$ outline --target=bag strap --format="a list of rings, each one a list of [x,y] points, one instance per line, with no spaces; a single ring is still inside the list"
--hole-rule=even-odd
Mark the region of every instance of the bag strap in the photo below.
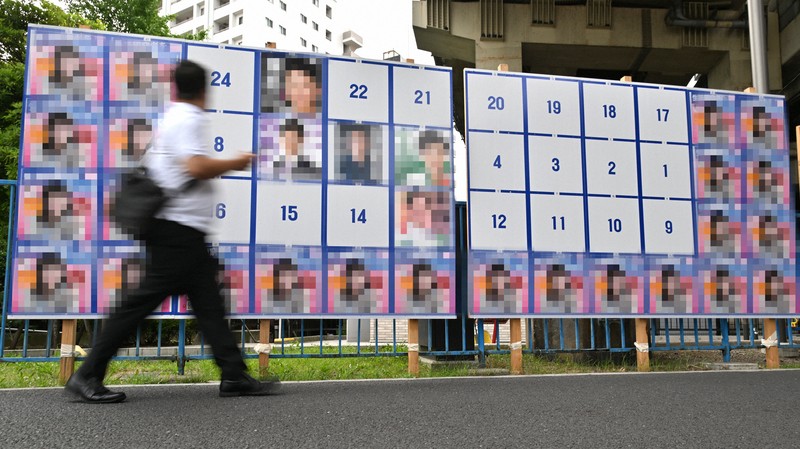
[[[184,193],[195,187],[199,182],[198,178],[193,178],[186,182],[179,188],[177,190],[163,189],[168,199],[176,197],[178,195],[170,195],[169,192],[174,192],[178,194]],[[150,141],[147,145],[143,154],[139,161],[138,169],[144,173],[149,176],[148,171],[147,165],[145,163],[145,159],[150,155],[150,151],[153,147],[153,140],[156,138],[153,136]]]

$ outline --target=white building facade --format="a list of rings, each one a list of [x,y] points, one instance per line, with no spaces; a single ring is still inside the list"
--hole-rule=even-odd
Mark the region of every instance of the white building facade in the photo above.
[[[278,50],[323,53],[340,55],[344,53],[342,27],[337,25],[342,20],[337,20],[337,0],[162,0],[161,14],[175,16],[170,23],[172,33],[179,34],[207,31],[209,41],[218,43],[254,47],[266,47],[268,43],[275,43]]]

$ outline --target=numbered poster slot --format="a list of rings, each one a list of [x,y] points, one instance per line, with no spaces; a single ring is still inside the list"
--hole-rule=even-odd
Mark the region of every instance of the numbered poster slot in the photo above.
[[[687,128],[687,106],[684,92],[670,90],[643,88],[637,88],[640,139],[661,142],[689,143],[689,134]]]
[[[530,182],[530,190],[536,192],[550,192],[583,193],[583,161],[581,153],[581,143],[580,139],[531,136],[529,140]]]
[[[447,119],[450,115],[452,100],[450,85],[451,71],[427,70],[413,68],[395,67],[393,73],[394,123],[422,126],[430,126],[450,128],[451,124]]]
[[[625,86],[583,83],[584,97],[584,111],[585,133],[586,137],[599,137],[623,139],[636,139],[633,92],[633,87]]]
[[[639,214],[639,205],[637,199],[604,198],[590,197],[588,201],[590,251],[597,253],[641,253],[641,242]]]
[[[327,210],[328,228],[327,237],[329,246],[358,247],[389,247],[388,229],[388,210],[389,192],[388,188],[380,187],[329,185]]]
[[[235,157],[244,152],[252,152],[253,146],[253,120],[252,116],[235,114],[209,114],[210,124],[209,139],[213,157],[220,159],[229,159]],[[246,170],[229,172],[225,175],[232,176],[251,177],[251,170],[248,166]]]
[[[632,142],[600,141],[586,141],[586,159],[587,189],[589,194],[628,195],[635,196],[639,195],[638,182],[638,170],[636,156],[636,144]]]
[[[328,80],[327,91],[329,118],[334,119],[364,121],[383,123],[388,122],[389,106],[388,66],[376,64],[359,63],[346,61],[330,60],[328,64]]]
[[[472,132],[469,136],[470,151],[469,156],[470,182],[472,188],[500,190],[525,190],[524,136],[518,135],[479,133]]]
[[[201,65],[207,70],[208,82],[208,91],[207,108],[220,111],[225,110],[253,113],[254,80],[255,54],[250,51],[232,50],[202,46],[190,45],[187,52],[187,58]]]
[[[586,252],[585,241],[585,228],[583,196],[531,195],[531,226],[532,250],[544,252]]]
[[[281,183],[259,182],[257,188],[257,212],[256,243],[261,244],[296,245],[304,245],[317,246],[321,244],[322,204],[322,186],[317,184]]]
[[[515,77],[493,76],[484,74],[466,73],[467,81],[467,100],[468,128],[475,130],[497,130],[517,132],[523,131],[522,79]]]
[[[229,243],[250,244],[251,216],[251,180],[225,179],[215,180],[216,196],[211,212],[213,217],[212,223],[213,231],[211,240],[216,243]]]
[[[679,201],[643,200],[645,244],[647,254],[694,255],[694,232],[695,226],[693,220],[692,205],[691,201]]]
[[[563,81],[536,79],[527,78],[528,132],[558,135],[568,135],[579,136],[581,132],[580,125],[580,119],[581,107],[579,95],[579,83],[575,81]]]
[[[471,244],[474,249],[527,250],[527,215],[524,194],[510,194],[478,192],[471,192],[470,201]]]

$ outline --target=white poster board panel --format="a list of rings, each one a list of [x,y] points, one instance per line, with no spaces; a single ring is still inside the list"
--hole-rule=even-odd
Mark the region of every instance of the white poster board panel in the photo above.
[[[633,91],[633,87],[628,86],[603,84],[583,83],[584,95],[584,106],[585,136],[590,137],[602,137],[622,139],[635,139],[635,115]]]
[[[636,156],[636,144],[632,142],[609,141],[599,140],[586,140],[586,149],[587,193],[592,194],[627,195],[635,196],[639,194],[638,187],[638,170]]]
[[[690,201],[643,200],[645,245],[646,253],[651,254],[694,255],[694,233],[695,225],[693,221],[692,205]]]
[[[393,89],[394,123],[410,125],[450,128],[452,124],[449,119],[452,105],[451,71],[427,70],[421,68],[396,66],[393,70]]]
[[[210,123],[210,130],[208,134],[210,138],[210,146],[213,150],[213,156],[218,159],[228,159],[233,158],[244,152],[249,153],[253,153],[253,117],[249,115],[237,114],[211,113],[208,116]],[[231,171],[226,175],[237,176],[250,177],[252,172],[249,166],[246,170],[238,171]]]
[[[470,227],[471,249],[527,250],[527,228],[526,195],[510,193],[472,192],[470,196]]]
[[[530,185],[530,191],[549,192],[583,193],[583,162],[581,144],[581,140],[576,138],[566,138],[531,136],[529,140]]]
[[[383,187],[336,185],[329,185],[327,200],[327,241],[329,246],[364,247],[389,247],[389,224],[388,219],[389,205],[389,188]]]
[[[524,131],[523,120],[523,104],[522,85],[523,79],[518,77],[500,76],[481,73],[470,73],[465,73],[467,90],[467,115],[468,121],[467,128],[474,130],[491,130],[519,132]]]
[[[639,210],[638,199],[631,199],[596,197],[589,197],[588,202],[590,251],[597,253],[641,253]]]
[[[525,179],[524,136],[507,134],[481,133],[471,132],[469,136],[469,168],[470,184],[472,188],[500,190],[525,190]]]
[[[689,135],[687,129],[687,107],[685,93],[681,91],[645,88],[638,88],[637,93],[640,134],[639,139],[664,142],[688,143]]]
[[[195,45],[188,45],[187,58],[192,61],[196,62],[206,68],[208,79],[208,101],[207,108],[214,110],[228,110],[253,113],[254,83],[254,71],[255,52],[239,50],[233,50]]]
[[[389,69],[388,65],[352,61],[328,60],[328,117],[332,119],[363,121],[384,123],[388,122],[389,110]]]
[[[585,252],[585,226],[583,196],[545,195],[531,195],[531,230],[532,250],[546,252]]]
[[[690,150],[687,145],[648,144],[640,144],[642,187],[642,195],[646,196],[666,198],[691,198],[691,177]]]
[[[581,112],[579,85],[578,81],[567,81],[527,78],[525,81],[527,85],[528,129],[528,133],[536,133],[579,136],[581,132],[580,126]]]
[[[317,246],[321,244],[322,210],[322,188],[321,184],[305,183],[281,183],[259,182],[257,188],[256,244],[301,245]]]
[[[215,243],[226,243],[249,244],[250,240],[252,199],[251,180],[231,179],[218,179],[213,181],[216,192],[216,198],[213,208],[213,218],[212,222],[213,230],[211,240]]]

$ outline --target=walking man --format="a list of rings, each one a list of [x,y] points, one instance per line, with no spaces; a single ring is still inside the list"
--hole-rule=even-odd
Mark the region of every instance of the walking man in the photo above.
[[[275,393],[280,386],[279,380],[260,382],[248,375],[244,361],[224,318],[225,310],[217,278],[218,264],[216,258],[209,254],[205,238],[210,229],[213,212],[213,187],[210,180],[229,171],[246,169],[255,155],[247,153],[228,160],[215,159],[206,132],[210,126],[205,116],[207,76],[204,67],[185,59],[179,63],[172,74],[177,91],[176,100],[167,111],[145,160],[150,177],[171,196],[144,237],[147,253],[147,264],[142,285],[122,301],[106,322],[96,344],[83,364],[67,383],[66,390],[86,402],[97,403],[111,403],[124,401],[126,397],[123,392],[113,392],[104,387],[103,382],[108,364],[123,342],[152,311],[170,295],[187,294],[202,333],[212,348],[215,361],[221,370],[220,396],[261,395]]]

